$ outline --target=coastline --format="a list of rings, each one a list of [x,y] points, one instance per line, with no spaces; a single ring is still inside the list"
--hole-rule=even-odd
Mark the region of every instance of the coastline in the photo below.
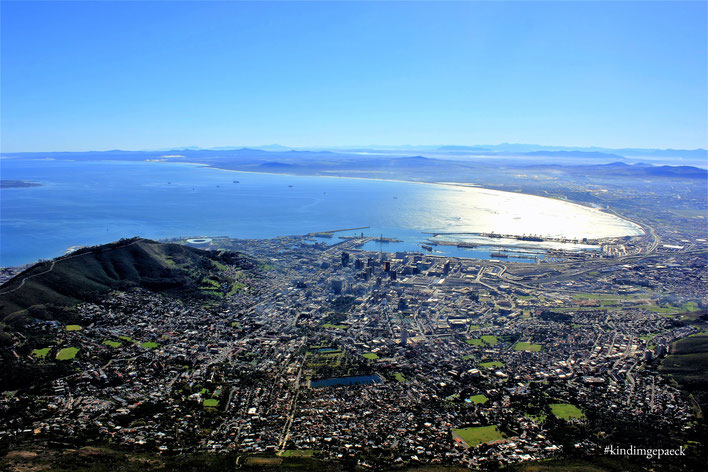
[[[85,166],[91,167],[93,172],[103,175],[100,181],[109,186],[124,182],[122,168],[133,169],[139,175],[149,176],[129,184],[134,185],[140,183],[145,194],[163,198],[158,194],[168,181],[179,174],[187,184],[193,179],[203,182],[207,187],[239,179],[232,174],[218,174],[210,171],[200,172],[198,168],[210,168],[223,171],[243,173],[242,184],[253,183],[257,185],[238,190],[238,185],[229,188],[228,192],[236,191],[235,195],[246,196],[264,186],[272,189],[280,195],[280,188],[292,184],[299,189],[297,195],[307,195],[309,199],[302,202],[303,210],[311,211],[310,206],[320,200],[331,201],[320,192],[312,195],[308,188],[327,190],[345,189],[347,200],[341,200],[342,208],[350,204],[361,208],[355,217],[364,226],[368,226],[377,206],[392,208],[383,213],[394,215],[400,219],[393,230],[406,234],[406,244],[417,243],[421,231],[480,231],[519,235],[530,234],[551,237],[565,237],[569,239],[579,239],[586,235],[589,239],[620,237],[642,234],[641,226],[619,215],[608,215],[607,211],[564,199],[481,186],[467,182],[451,182],[447,180],[430,181],[395,179],[388,176],[305,175],[289,172],[269,172],[220,168],[200,162],[166,162],[175,165],[171,168],[158,166],[154,162],[138,161],[91,161],[84,163],[71,160],[65,164],[46,166],[39,162],[28,166],[17,161],[8,176],[20,179],[43,181],[49,189],[36,191],[47,195],[62,194],[72,187],[73,174]],[[158,198],[153,202],[149,199],[137,203],[138,213],[129,213],[130,222],[124,234],[119,232],[121,224],[109,222],[97,229],[95,224],[89,220],[77,219],[79,226],[72,225],[71,231],[82,231],[79,240],[74,236],[61,244],[50,245],[54,254],[63,254],[68,246],[79,244],[92,244],[140,234],[146,237],[157,238],[169,237],[175,234],[193,234],[180,227],[187,217],[180,213],[160,226],[150,226],[149,208],[162,201]],[[24,231],[17,223],[21,221],[22,214],[3,213],[3,237],[8,253],[2,253],[3,265],[18,265],[39,257],[49,257],[49,247],[41,246],[31,250],[14,237]],[[220,213],[215,210],[208,213],[206,223],[215,228],[214,232],[198,231],[205,234],[226,234],[236,237],[267,237],[248,235],[252,233],[268,233],[268,237],[302,233],[301,224],[293,222],[292,214],[274,211],[285,223],[287,227],[281,227],[279,222],[260,231],[246,229],[243,234],[241,227],[231,220],[210,213]],[[357,192],[365,192],[388,197],[398,195],[398,199],[387,203],[382,200],[367,199],[367,204],[371,209],[357,205]],[[544,218],[554,221],[553,226],[546,226],[526,217],[535,214],[535,207],[547,207]],[[321,210],[314,212],[305,232],[320,229],[315,223],[326,221]],[[577,230],[570,230],[562,218],[566,211],[573,215]],[[107,192],[93,188],[95,183],[85,187],[89,193],[103,194]],[[18,192],[37,198],[41,196],[30,188]],[[264,221],[248,213],[246,222]],[[194,221],[201,221],[202,213],[192,211]],[[404,216],[395,208],[413,211],[409,216]],[[224,191],[214,189],[216,193],[207,198],[218,198]],[[523,217],[521,224],[511,221],[513,216]],[[387,231],[389,219],[378,223]],[[190,206],[195,199],[185,196],[185,203]],[[328,181],[313,177],[325,177],[344,180]],[[354,218],[345,212],[340,219],[344,220]],[[415,188],[405,184],[424,184],[428,186]],[[405,196],[410,194],[419,199],[407,200]],[[150,228],[151,233],[145,232],[137,226]],[[597,221],[599,225],[588,225],[587,221]],[[14,201],[16,192],[7,191],[9,199],[12,193]],[[112,168],[121,175],[111,176]],[[562,197],[563,188],[555,190]],[[59,178],[65,173],[69,176],[65,179]],[[62,233],[54,239],[63,239]],[[103,164],[95,167],[91,162]],[[574,194],[582,198],[584,193]],[[594,210],[590,214],[583,209]],[[40,228],[34,233],[41,234]],[[495,195],[500,195],[497,203]],[[499,213],[495,217],[495,207]],[[416,219],[406,219],[413,215]],[[69,185],[56,185],[57,182]],[[283,198],[290,194],[282,193]],[[432,219],[426,223],[428,216]]]
[[[186,164],[229,172],[252,174],[289,176],[294,177],[309,177],[343,179],[362,180],[386,182],[394,182],[412,184],[417,184],[466,189],[475,189],[504,194],[517,195],[521,195],[551,200],[571,205],[576,205],[593,212],[618,218],[624,222],[630,227],[639,231],[639,234],[631,234],[627,236],[641,236],[647,233],[643,225],[637,223],[629,218],[618,214],[616,210],[603,211],[605,210],[591,206],[583,202],[580,202],[548,196],[537,195],[530,193],[516,192],[492,188],[469,182],[431,181],[427,181],[396,179],[389,179],[374,177],[361,177],[333,175],[296,174],[284,172],[273,172],[253,171],[233,169],[227,169],[203,163],[191,162],[159,161],[161,163],[174,164]]]

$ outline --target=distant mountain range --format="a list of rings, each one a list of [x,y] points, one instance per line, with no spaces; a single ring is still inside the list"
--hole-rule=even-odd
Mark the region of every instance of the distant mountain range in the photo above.
[[[637,162],[637,158],[631,159],[619,154],[597,150],[558,150],[546,149],[523,152],[499,151],[476,151],[463,155],[462,151],[436,152],[422,152],[412,155],[395,151],[366,151],[296,150],[290,149],[274,151],[248,148],[211,150],[182,148],[163,151],[125,151],[119,150],[83,152],[21,153],[4,153],[2,158],[65,159],[76,161],[110,160],[129,161],[157,161],[198,163],[221,169],[299,175],[321,175],[428,181],[443,181],[480,182],[481,175],[492,176],[502,169],[550,169],[580,176],[584,173],[588,176],[600,177],[604,176],[706,179],[706,160],[699,160],[697,165],[683,158],[654,160],[648,157],[644,159],[654,162]],[[684,151],[698,155],[706,150]],[[452,146],[456,150],[462,146]]]
[[[708,159],[708,150],[702,149],[662,149],[640,148],[620,148],[586,147],[549,146],[530,144],[517,144],[504,143],[496,145],[454,146],[438,146],[435,150],[447,152],[492,152],[509,154],[520,153],[542,155],[548,155],[548,153],[564,152],[566,156],[580,152],[579,156],[596,153],[616,155],[626,157],[665,157],[699,159]]]
[[[570,174],[593,176],[602,175],[609,176],[635,178],[640,177],[693,179],[708,179],[708,170],[691,166],[657,166],[643,163],[639,163],[631,165],[621,162],[608,163],[610,164],[594,165],[564,166],[552,166],[546,165],[532,166],[538,170],[560,169]]]
[[[118,154],[168,152],[186,152],[241,151],[247,150],[254,151],[283,152],[295,151],[304,152],[331,152],[340,154],[385,153],[401,152],[405,153],[434,154],[471,154],[511,156],[568,157],[601,158],[611,157],[615,159],[640,157],[703,160],[708,164],[708,150],[704,149],[607,148],[603,147],[582,147],[508,143],[500,144],[475,145],[364,145],[322,147],[318,146],[294,147],[275,144],[256,146],[223,146],[208,148],[189,146],[151,150],[125,151],[117,150],[84,152],[80,154]],[[51,153],[3,153],[2,156],[16,156],[22,154],[67,154],[67,152],[53,152]]]
[[[617,159],[621,160],[625,157],[621,155],[595,151],[534,151],[530,152],[521,153],[525,156],[550,157],[571,158],[576,157],[594,159]]]

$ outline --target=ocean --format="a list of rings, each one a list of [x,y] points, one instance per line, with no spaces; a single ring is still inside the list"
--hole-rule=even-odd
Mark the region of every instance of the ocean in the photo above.
[[[102,244],[125,237],[139,236],[156,239],[184,236],[229,236],[237,238],[264,238],[367,226],[364,234],[402,239],[402,243],[370,244],[365,249],[397,251],[421,251],[420,243],[429,237],[425,232],[495,232],[499,234],[535,234],[554,237],[587,238],[641,234],[641,229],[632,223],[600,211],[554,199],[469,187],[367,179],[296,176],[226,171],[188,163],[104,161],[82,162],[61,160],[1,159],[0,166],[2,180],[38,181],[42,186],[0,189],[0,266],[13,266],[63,255],[69,246]],[[448,246],[436,246],[441,254],[488,258],[490,249],[469,250]],[[362,232],[336,233],[331,242],[339,242],[338,236]]]

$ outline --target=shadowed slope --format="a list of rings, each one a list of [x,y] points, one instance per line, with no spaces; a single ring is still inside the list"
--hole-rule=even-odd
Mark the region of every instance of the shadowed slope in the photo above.
[[[22,319],[28,314],[34,317],[51,318],[56,316],[57,308],[68,307],[84,301],[91,301],[101,294],[114,290],[124,290],[136,287],[183,296],[199,296],[199,277],[195,277],[199,272],[215,270],[216,263],[235,263],[246,268],[254,267],[252,263],[241,256],[230,253],[220,254],[175,244],[165,244],[139,238],[135,238],[101,246],[83,249],[70,255],[37,264],[24,271],[0,287],[0,321],[11,323]],[[32,309],[33,313],[28,313],[28,309]]]

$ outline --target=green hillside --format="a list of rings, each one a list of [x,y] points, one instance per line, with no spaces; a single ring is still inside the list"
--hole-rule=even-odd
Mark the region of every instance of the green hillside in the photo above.
[[[670,375],[684,388],[694,396],[703,411],[704,417],[708,409],[708,335],[704,332],[681,339],[671,345],[671,354],[665,358],[661,366],[662,373]]]
[[[176,244],[166,244],[139,238],[134,238],[96,247],[86,248],[70,255],[37,264],[24,271],[0,287],[0,321],[7,324],[17,324],[28,316],[36,318],[70,320],[71,314],[65,309],[81,302],[94,300],[100,295],[113,290],[123,290],[138,287],[153,291],[171,293],[177,296],[188,296],[203,297],[208,296],[200,287],[202,279],[215,271],[222,263],[235,264],[246,269],[254,268],[253,262],[237,254],[226,252],[211,252]]]

